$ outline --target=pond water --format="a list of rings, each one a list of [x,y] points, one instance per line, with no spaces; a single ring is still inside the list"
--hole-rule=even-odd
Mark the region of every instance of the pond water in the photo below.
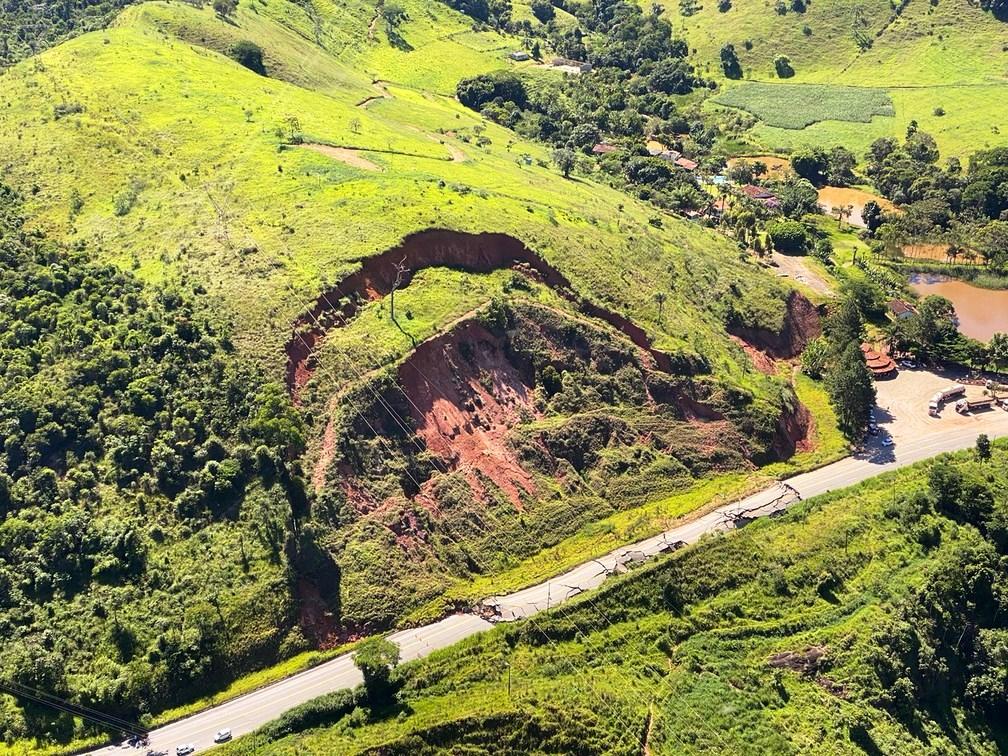
[[[986,342],[996,332],[1008,333],[1008,290],[994,290],[981,288],[966,282],[941,276],[922,274],[913,274],[910,278],[910,283],[913,290],[923,297],[932,294],[946,297],[953,303],[959,320],[959,329],[963,334]]]
[[[879,204],[883,210],[890,211],[894,209],[893,203],[882,197],[860,189],[849,187],[843,187],[825,186],[818,190],[818,201],[827,215],[832,215],[835,207],[850,205],[853,207],[852,215],[845,221],[851,225],[863,228],[865,225],[861,215],[864,205],[873,200]]]

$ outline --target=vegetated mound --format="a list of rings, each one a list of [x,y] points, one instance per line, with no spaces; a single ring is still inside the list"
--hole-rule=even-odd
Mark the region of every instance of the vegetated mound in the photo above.
[[[740,338],[749,345],[763,351],[776,358],[789,359],[798,356],[810,341],[821,334],[820,314],[818,308],[799,292],[792,291],[788,296],[782,327],[776,331],[744,325],[739,317],[729,317],[728,329],[730,333]]]
[[[337,524],[342,591],[340,620],[344,627],[380,627],[421,601],[438,595],[450,575],[482,573],[537,553],[609,514],[689,488],[702,478],[789,456],[808,431],[808,414],[788,389],[774,404],[708,375],[673,374],[660,369],[652,353],[603,323],[548,306],[519,301],[506,304],[496,300],[478,314],[425,343],[394,367],[339,395],[326,433],[332,448],[314,514],[322,524]]]
[[[659,368],[666,371],[693,372],[704,369],[689,358],[670,355],[652,349],[650,339],[642,328],[622,315],[606,309],[577,294],[563,274],[516,238],[502,233],[471,233],[442,229],[432,229],[408,235],[400,245],[363,260],[360,268],[320,295],[313,307],[294,322],[292,334],[287,343],[287,386],[295,396],[310,378],[314,368],[313,356],[331,328],[339,327],[356,315],[363,304],[388,295],[395,286],[406,287],[418,270],[433,267],[448,267],[476,273],[512,268],[552,288],[586,314],[599,319],[616,328],[636,345],[649,351]]]

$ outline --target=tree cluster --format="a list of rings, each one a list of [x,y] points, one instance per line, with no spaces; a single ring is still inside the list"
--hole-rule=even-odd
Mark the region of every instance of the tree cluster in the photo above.
[[[133,719],[139,711],[183,700],[217,674],[223,679],[252,661],[232,658],[227,673],[221,670],[229,637],[221,609],[198,603],[214,599],[176,573],[162,555],[164,545],[238,519],[250,490],[276,501],[283,520],[256,524],[278,554],[286,539],[285,522],[303,508],[303,493],[287,462],[304,447],[304,425],[282,388],[267,381],[233,352],[226,323],[208,315],[200,285],[148,286],[112,266],[96,262],[86,248],[60,248],[24,228],[16,195],[0,188],[0,502],[0,631],[6,639],[0,652],[0,676]],[[14,738],[51,733],[67,721],[26,704],[23,731],[6,733]],[[216,554],[200,566],[208,578],[220,557]],[[145,604],[158,594],[162,616]],[[246,557],[243,543],[232,562]]]

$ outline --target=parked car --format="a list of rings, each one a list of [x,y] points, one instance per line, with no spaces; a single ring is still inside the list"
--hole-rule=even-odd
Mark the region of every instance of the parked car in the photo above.
[[[873,423],[868,426],[868,433],[873,436],[879,435],[880,431],[879,426]]]
[[[226,728],[221,730],[217,732],[214,738],[214,743],[223,743],[231,740],[232,736],[231,730]]]
[[[196,745],[189,743],[191,744],[186,744],[178,745],[175,750],[177,756],[188,756],[196,751]]]
[[[891,436],[886,436],[882,438],[882,446],[891,446],[895,443]]]

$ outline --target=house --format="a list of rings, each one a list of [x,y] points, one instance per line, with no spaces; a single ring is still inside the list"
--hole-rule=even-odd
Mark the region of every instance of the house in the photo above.
[[[905,319],[914,315],[915,311],[913,307],[905,301],[897,299],[893,299],[888,302],[887,305],[894,318],[898,320]]]
[[[531,59],[531,55],[527,52],[523,51],[513,51],[508,56],[511,60],[520,62],[527,61]]]
[[[872,345],[866,343],[861,345],[861,350],[864,355],[867,366],[875,379],[887,378],[894,376],[897,372],[896,365],[890,357],[875,350]]]
[[[674,164],[690,172],[695,171],[698,167],[698,163],[680,155],[680,156],[673,160]]]
[[[620,149],[613,145],[603,142],[594,145],[591,152],[596,155],[603,155],[612,153],[617,151]]]
[[[777,197],[770,191],[762,187],[748,184],[741,187],[741,191],[748,197],[753,200],[759,202],[768,208],[774,210],[780,209],[780,203]]]
[[[558,57],[553,59],[552,66],[570,73],[578,74],[590,72],[593,69],[592,64],[586,62],[573,60],[571,59]]]

